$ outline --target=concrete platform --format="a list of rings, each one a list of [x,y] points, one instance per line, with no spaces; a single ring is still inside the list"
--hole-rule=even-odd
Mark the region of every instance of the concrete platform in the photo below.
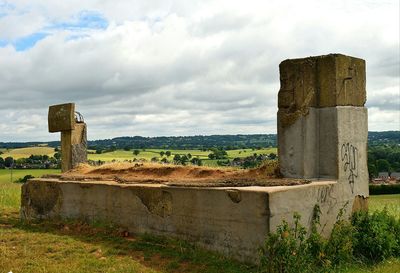
[[[126,229],[135,234],[146,233],[171,236],[186,240],[203,247],[243,261],[257,261],[258,250],[270,230],[274,230],[283,219],[290,220],[294,212],[300,212],[304,226],[310,226],[314,206],[317,204],[322,208],[321,223],[324,228],[323,233],[328,234],[340,209],[347,206],[347,216],[351,212],[353,206],[357,206],[359,197],[353,195],[348,189],[348,185],[330,181],[314,181],[306,185],[265,187],[256,186],[244,187],[179,187],[160,184],[123,184],[111,181],[64,181],[54,178],[31,179],[23,186],[21,210],[21,217],[25,219],[42,219],[49,218],[80,219],[91,221],[97,220],[111,222]]]

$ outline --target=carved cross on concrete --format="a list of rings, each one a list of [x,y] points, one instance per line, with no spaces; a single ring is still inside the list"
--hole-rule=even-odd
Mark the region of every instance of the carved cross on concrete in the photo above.
[[[48,118],[48,124],[49,132],[61,132],[61,136],[62,172],[65,172],[77,166],[78,164],[87,162],[87,132],[86,125],[79,114],[79,118],[75,116],[75,103],[68,103],[66,104],[54,105],[49,107]]]

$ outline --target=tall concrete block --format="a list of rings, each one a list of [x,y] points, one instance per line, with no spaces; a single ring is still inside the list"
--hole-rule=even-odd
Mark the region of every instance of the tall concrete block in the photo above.
[[[278,95],[278,148],[281,172],[285,177],[317,179],[321,178],[345,180],[346,174],[352,182],[353,178],[368,181],[366,156],[367,134],[367,111],[364,105],[366,100],[365,77],[365,60],[337,54],[282,61],[280,65],[281,85]],[[355,183],[351,182],[352,188]],[[356,176],[355,170],[359,172]]]
[[[61,167],[63,173],[77,166],[78,164],[87,162],[87,129],[86,125],[81,118],[75,117],[75,103],[68,103],[66,104],[54,105],[49,107],[48,122],[49,132],[61,132],[61,155],[62,165]]]

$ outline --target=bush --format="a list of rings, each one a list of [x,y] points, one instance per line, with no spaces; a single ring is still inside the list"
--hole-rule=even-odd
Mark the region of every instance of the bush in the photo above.
[[[306,239],[306,230],[300,223],[300,214],[294,214],[294,227],[290,227],[288,223],[285,221],[280,225],[278,227],[276,233],[272,233],[268,236],[264,246],[261,250],[261,268],[260,272],[291,272],[295,273],[300,272],[310,272],[312,259],[307,245],[308,243]]]
[[[385,209],[382,211],[377,211],[371,214],[364,212],[355,213],[352,217],[352,224],[355,229],[355,241],[354,254],[357,256],[372,262],[376,262],[394,256],[400,257],[400,220],[396,220],[394,216],[389,215],[388,211]]]
[[[300,223],[300,215],[295,213],[293,217],[294,221],[294,225],[290,226],[285,220],[278,226],[276,231],[269,234],[261,251],[260,264],[260,272],[277,272],[281,273],[300,272],[328,272],[354,261],[363,261],[369,263],[374,263],[390,257],[400,257],[400,220],[391,215],[385,210],[369,214],[366,212],[360,212],[353,214],[350,222],[342,218],[345,207],[341,209],[338,216],[330,236],[327,240],[318,233],[320,209],[315,205],[311,231],[307,234],[306,229]]]
[[[27,181],[28,180],[33,178],[35,177],[29,174],[27,175],[26,175],[22,178],[20,178],[14,182],[18,183],[26,183]]]
[[[369,185],[369,191],[371,195],[390,194],[400,194],[400,184],[389,184],[387,185]]]

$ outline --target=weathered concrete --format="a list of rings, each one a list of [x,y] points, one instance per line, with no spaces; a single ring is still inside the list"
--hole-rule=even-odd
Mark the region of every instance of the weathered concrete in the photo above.
[[[347,165],[350,164],[349,153],[342,155],[342,147],[345,143],[352,150],[352,169],[362,170],[367,170],[366,154],[367,136],[367,110],[363,107],[366,99],[365,76],[365,60],[338,54],[332,54],[301,59],[285,60],[280,64],[281,86],[278,95],[278,148],[280,165],[282,174],[286,177],[301,178],[324,178],[337,179],[340,175],[339,165],[342,160],[348,160]],[[351,170],[351,175],[353,178],[355,170]]]
[[[23,186],[21,213],[24,218],[46,218],[57,217],[88,220],[100,220],[114,223],[134,233],[147,233],[177,237],[193,242],[201,246],[241,260],[253,261],[257,259],[258,248],[262,245],[269,230],[274,230],[284,218],[290,221],[295,210],[301,214],[304,225],[310,226],[314,205],[319,204],[322,210],[321,223],[326,226],[324,232],[328,233],[340,208],[346,205],[350,213],[354,197],[345,188],[346,184],[341,185],[333,181],[321,181],[299,186],[254,187],[241,187],[197,188],[142,184],[121,184],[114,182],[94,182],[60,181],[56,179],[33,179]]]
[[[85,123],[76,123],[73,130],[61,132],[61,140],[62,162],[62,172],[67,171],[77,166],[82,163],[87,163],[87,128]]]
[[[293,125],[286,127],[282,126],[278,117],[278,143],[279,147],[278,152],[280,163],[281,171],[285,177],[302,178],[324,178],[335,179],[339,178],[341,171],[350,175],[348,167],[345,172],[343,162],[347,160],[347,165],[352,163],[352,173],[359,172],[354,174],[361,180],[368,181],[367,160],[367,130],[367,109],[363,107],[341,106],[336,107],[320,108],[309,108],[309,115],[299,117]],[[350,154],[343,145],[347,146],[347,142],[350,145],[348,149],[353,149]]]
[[[314,107],[353,106],[365,106],[366,96],[365,61],[361,59],[356,58],[339,54],[329,54],[331,55],[318,56],[299,59],[291,59],[283,61],[280,65],[280,72],[281,88],[278,95],[278,107],[290,109],[291,113],[303,108]]]
[[[75,118],[75,103],[68,103],[66,104],[54,105],[49,107],[48,118],[48,124],[49,132],[61,132],[61,153],[62,155],[61,160],[62,162],[61,167],[63,173],[73,168],[82,163],[87,163],[87,127],[83,120],[78,122]]]
[[[75,111],[75,104],[73,103],[68,103],[64,104],[54,105],[49,107],[48,118],[48,126],[49,132],[57,132],[73,130],[75,125],[75,119],[74,115]]]

